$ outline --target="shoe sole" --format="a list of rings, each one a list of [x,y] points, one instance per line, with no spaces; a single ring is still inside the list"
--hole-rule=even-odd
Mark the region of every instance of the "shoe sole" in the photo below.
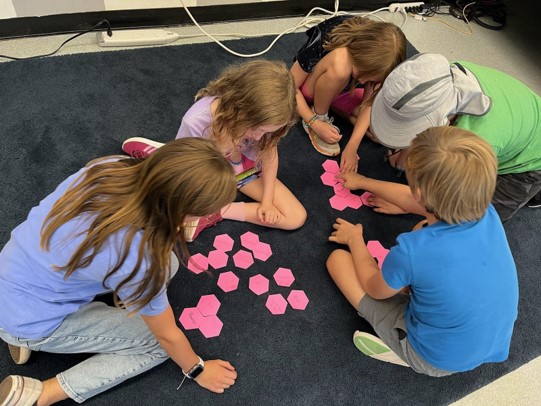
[[[22,365],[26,363],[30,357],[31,353],[31,350],[25,347],[21,347],[9,344],[8,345],[8,349],[12,359],[16,365]]]
[[[319,145],[318,140],[322,142],[317,135],[316,136],[310,128],[303,125],[303,127],[309,138],[314,148],[320,153],[324,155],[332,157],[336,156],[340,154],[340,148],[338,144],[339,143],[333,144],[326,144],[330,146],[335,145],[336,146],[335,150],[329,150],[321,149],[323,148]]]
[[[356,331],[353,338],[354,344],[359,351],[372,358],[382,361],[391,363],[407,367],[410,366],[395,353],[379,338],[367,333]]]
[[[199,222],[199,220],[193,220],[195,221],[188,222],[183,225],[184,229],[184,234],[186,242],[190,243],[193,242],[195,233],[197,229]]]
[[[163,146],[165,144],[145,138],[141,137],[133,137],[124,141],[122,145],[122,149],[124,152],[124,147],[127,143],[134,142],[138,142],[146,144],[155,148],[159,148]]]
[[[0,385],[0,406],[33,406],[43,390],[43,384],[38,380],[15,375],[11,375],[4,379]]]

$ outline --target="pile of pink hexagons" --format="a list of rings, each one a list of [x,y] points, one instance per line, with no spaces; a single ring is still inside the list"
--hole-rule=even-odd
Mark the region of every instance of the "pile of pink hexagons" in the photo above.
[[[281,293],[269,295],[266,302],[266,307],[272,314],[276,315],[285,313],[288,303],[294,310],[304,310],[309,302],[308,298],[303,290],[291,290],[286,300]],[[249,284],[249,289],[257,295],[261,295],[269,291],[269,279],[260,274],[250,277]],[[295,279],[291,270],[287,268],[280,267],[273,275],[275,281],[278,286],[286,287],[290,287]]]
[[[196,307],[185,308],[178,319],[186,330],[199,329],[203,335],[207,338],[215,337],[219,335],[223,326],[223,322],[218,318],[217,313],[221,304],[214,294],[210,294],[201,297]]]
[[[188,263],[188,269],[197,274],[207,270],[209,265],[217,270],[223,268],[227,265],[229,258],[228,252],[233,251],[234,241],[228,234],[222,234],[215,237],[213,245],[215,249],[209,252],[207,256],[200,253],[192,255]],[[249,250],[241,249],[231,256],[236,267],[244,269],[247,269],[254,264],[254,258],[265,262],[272,254],[272,250],[269,244],[259,241],[259,236],[251,232],[246,232],[240,238],[242,246]]]
[[[223,324],[217,315],[217,311],[220,306],[220,302],[215,295],[206,295],[201,297],[198,306],[184,309],[179,319],[185,330],[199,329],[206,338],[216,337],[220,334]],[[187,266],[189,270],[197,274],[208,270],[209,265],[217,270],[226,267],[229,261],[229,252],[233,250],[235,240],[226,234],[216,236],[213,244],[214,250],[210,251],[207,256],[200,253],[191,256]],[[258,234],[247,232],[240,236],[240,244],[244,249],[240,249],[231,256],[235,267],[246,270],[254,264],[254,258],[265,262],[272,254],[272,250],[269,244],[260,241]],[[270,294],[266,301],[266,307],[274,315],[284,314],[288,305],[294,310],[305,310],[309,301],[304,291],[292,289],[287,296],[287,300],[281,293]],[[232,271],[221,272],[218,278],[217,285],[226,293],[236,290],[239,285],[239,277]],[[268,292],[270,283],[269,279],[259,273],[250,277],[248,285],[250,290],[259,296]],[[273,275],[276,285],[290,288],[295,279],[291,270],[287,268],[279,267]]]
[[[335,195],[329,199],[331,207],[337,210],[342,211],[348,207],[355,209],[360,208],[363,204],[366,204],[366,198],[372,195],[368,192],[363,193],[363,195],[359,196],[351,193],[351,191],[343,186],[341,179],[336,177],[340,172],[338,163],[336,161],[328,159],[322,165],[325,171],[320,177],[324,185],[333,187]]]

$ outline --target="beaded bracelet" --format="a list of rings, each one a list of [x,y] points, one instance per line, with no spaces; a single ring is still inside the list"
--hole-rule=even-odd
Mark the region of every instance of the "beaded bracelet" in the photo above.
[[[306,127],[311,127],[311,126],[314,122],[318,120],[318,116],[319,115],[315,114],[306,122]]]

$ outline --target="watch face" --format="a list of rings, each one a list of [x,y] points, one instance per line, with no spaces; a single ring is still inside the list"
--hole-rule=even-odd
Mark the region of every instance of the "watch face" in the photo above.
[[[204,368],[201,364],[197,364],[188,374],[188,377],[192,379],[194,379],[198,376],[203,372]]]

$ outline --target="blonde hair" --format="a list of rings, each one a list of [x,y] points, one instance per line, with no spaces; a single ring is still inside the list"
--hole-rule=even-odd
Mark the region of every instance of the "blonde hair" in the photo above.
[[[261,138],[257,145],[257,149],[262,155],[274,148],[280,140],[296,122],[297,118],[294,80],[291,74],[283,62],[260,60],[254,60],[249,62],[228,66],[217,79],[212,81],[196,94],[196,99],[206,96],[213,96],[219,98],[219,105],[215,113],[210,130],[211,135],[218,145],[226,145],[231,142],[236,143],[242,139],[246,131],[267,125],[282,126],[279,130]]]
[[[137,312],[157,294],[169,278],[170,254],[173,250],[178,255],[177,243],[180,239],[183,258],[189,257],[184,236],[183,221],[187,215],[202,216],[216,212],[233,201],[236,195],[236,186],[233,169],[211,141],[198,138],[185,138],[168,142],[144,160],[107,157],[90,162],[86,169],[57,201],[45,219],[41,231],[41,248],[49,250],[52,236],[59,227],[80,215],[88,216],[89,222],[88,229],[78,231],[84,238],[67,263],[63,265],[56,264],[56,270],[65,271],[65,279],[77,270],[87,267],[103,246],[117,233],[125,233],[118,249],[118,258],[103,280],[103,284],[118,271],[126,259],[137,234],[141,235],[137,250],[137,261],[133,270],[114,290],[115,306],[133,306]],[[118,292],[136,276],[144,259],[148,259],[149,266],[133,295],[122,302],[118,299]]]
[[[420,133],[412,142],[406,161],[406,168],[409,184],[412,191],[419,190],[427,210],[435,215],[438,219],[451,224],[478,220],[484,215],[493,196],[496,184],[497,170],[497,159],[491,147],[485,140],[471,132],[455,127],[444,126],[430,128]]]
[[[406,59],[407,40],[404,34],[400,28],[393,23],[376,21],[363,17],[352,17],[335,27],[329,35],[328,41],[324,45],[324,49],[328,51],[342,47],[346,48],[353,64],[359,75],[356,79],[371,77],[379,77],[383,81],[395,67]],[[376,94],[377,89],[370,98],[362,102],[371,105]],[[352,89],[356,83],[352,83]]]

